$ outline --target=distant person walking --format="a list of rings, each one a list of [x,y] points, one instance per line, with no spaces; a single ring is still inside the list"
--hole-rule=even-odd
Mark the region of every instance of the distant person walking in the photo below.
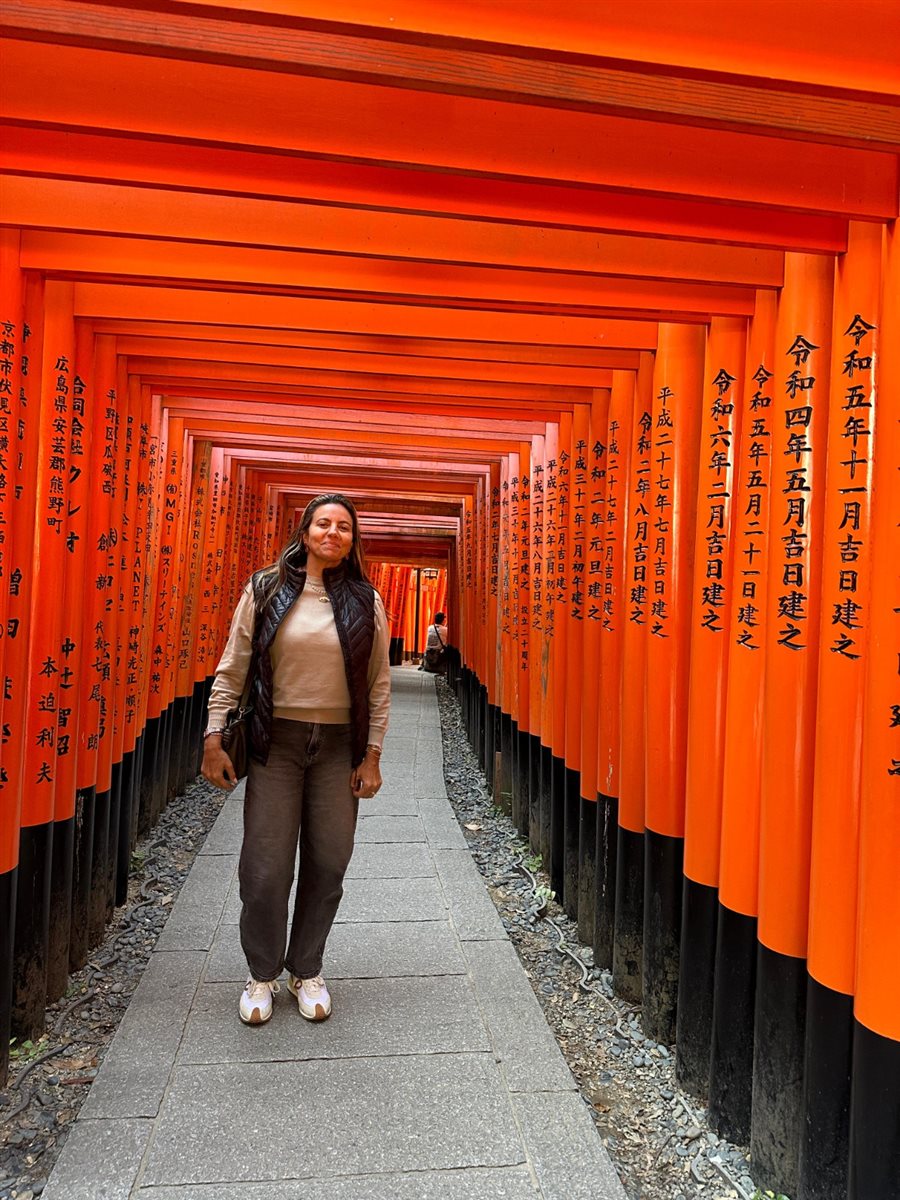
[[[211,692],[202,773],[215,786],[234,787],[234,768],[221,742],[227,714],[240,703],[249,677],[250,762],[244,806],[244,834],[239,866],[241,910],[240,935],[250,974],[238,1005],[242,1022],[255,1025],[270,1020],[279,974],[287,966],[289,991],[297,998],[300,1013],[311,1021],[326,1019],[333,1002],[321,973],[325,946],[343,893],[343,880],[353,849],[359,799],[375,796],[381,786],[380,760],[390,707],[389,630],[381,598],[366,577],[357,512],[346,496],[328,493],[312,500],[276,562],[255,573],[240,597]],[[288,902],[299,840],[299,878],[289,938],[287,934]]]
[[[446,630],[445,625],[446,617],[444,613],[439,611],[435,613],[433,623],[428,629],[424,656],[422,665],[420,669],[432,673],[446,673]]]

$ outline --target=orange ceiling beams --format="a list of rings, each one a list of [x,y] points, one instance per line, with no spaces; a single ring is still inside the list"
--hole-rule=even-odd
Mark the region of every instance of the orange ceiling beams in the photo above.
[[[614,741],[615,705],[584,685],[575,620],[609,611],[598,579],[582,592],[578,561],[559,556],[558,585],[580,596],[577,619],[537,577],[556,546],[561,455],[598,523],[606,508],[642,502],[648,439],[641,421],[675,416],[674,452],[683,478],[699,412],[666,408],[667,386],[706,396],[714,353],[742,368],[745,343],[773,353],[776,308],[802,293],[798,278],[818,279],[818,313],[829,314],[826,283],[837,261],[876,261],[875,241],[897,221],[900,192],[900,7],[877,0],[757,0],[603,3],[592,0],[253,0],[240,4],[206,0],[5,0],[0,15],[0,267],[11,328],[43,339],[41,413],[22,452],[39,484],[53,485],[40,526],[32,493],[20,523],[37,532],[36,580],[63,563],[93,584],[70,592],[84,629],[110,621],[103,652],[150,663],[148,689],[110,677],[97,684],[112,723],[87,691],[83,711],[102,753],[87,753],[77,787],[101,801],[146,719],[161,738],[173,713],[189,732],[226,626],[233,593],[264,551],[274,553],[309,497],[325,487],[358,495],[369,542],[379,559],[447,566],[452,638],[463,647],[474,731],[491,705],[508,748],[513,724],[552,758],[556,792],[580,754],[588,781],[600,779],[591,739]],[[33,784],[0,832],[0,887],[11,894],[21,824],[33,864],[71,817],[71,763],[55,793]],[[76,362],[107,404],[93,407],[92,434],[109,475],[82,472],[80,436],[57,455],[49,403],[66,404],[64,363]],[[34,704],[10,712],[16,781],[43,770],[37,667],[29,658]],[[124,570],[108,539],[111,530],[141,531],[140,587],[131,581],[131,626],[101,612]],[[633,629],[614,652],[591,647],[597,669],[643,679],[643,651]],[[29,597],[0,590],[0,630],[30,619]],[[649,617],[664,601],[637,588],[615,601]],[[623,782],[619,831],[632,836],[643,864],[643,817],[631,823]],[[578,691],[584,737],[564,718],[567,685]],[[566,532],[582,553],[595,542],[573,509]],[[27,654],[7,636],[0,646],[22,684]],[[98,541],[77,498],[85,492],[108,526]],[[641,569],[610,533],[608,561]],[[33,641],[52,657],[59,615]],[[112,498],[103,481],[133,477],[140,485]],[[38,913],[25,970],[41,956]],[[9,335],[19,379],[28,347]],[[28,993],[23,1009],[42,1015],[45,996]],[[71,525],[68,548],[59,539],[61,504]],[[783,378],[788,342],[767,369]],[[622,778],[644,778],[637,751]],[[692,537],[692,514],[682,510],[676,521]],[[900,1044],[881,1030],[880,1054]],[[661,678],[651,711],[666,707]],[[543,635],[555,617],[555,651]]]

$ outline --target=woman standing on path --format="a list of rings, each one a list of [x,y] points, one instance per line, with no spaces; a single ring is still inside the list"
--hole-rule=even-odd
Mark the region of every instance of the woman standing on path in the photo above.
[[[244,806],[244,834],[239,867],[241,901],[240,935],[250,974],[239,1004],[242,1021],[257,1025],[271,1018],[278,977],[287,966],[289,991],[297,998],[300,1013],[309,1020],[323,1020],[331,1013],[331,998],[321,973],[324,948],[343,892],[343,878],[352,853],[359,799],[374,796],[381,786],[380,759],[390,706],[389,631],[381,598],[366,578],[357,513],[351,501],[338,493],[312,499],[277,562],[255,573],[240,597],[210,696],[202,773],[215,786],[231,789],[235,782],[232,764],[220,741],[227,712],[239,703],[250,671],[250,762]],[[287,908],[299,838],[299,877],[291,930],[287,938]]]

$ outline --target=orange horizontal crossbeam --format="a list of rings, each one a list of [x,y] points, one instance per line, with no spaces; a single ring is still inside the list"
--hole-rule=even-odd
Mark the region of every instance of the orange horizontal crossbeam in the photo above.
[[[516,179],[484,178],[419,171],[373,164],[304,158],[237,147],[187,144],[161,137],[115,136],[70,129],[61,130],[5,123],[0,130],[0,171],[95,182],[137,183],[188,192],[312,202],[367,210],[464,217],[514,224],[627,233],[645,236],[830,253],[842,253],[847,247],[847,220],[834,216],[772,208],[759,209],[674,197],[649,197],[621,191],[570,186],[560,180],[551,185]]]
[[[482,314],[430,305],[399,305],[255,295],[244,292],[225,292],[109,284],[75,283],[75,316],[249,324],[272,328],[312,329],[451,339],[500,341],[634,349],[655,349],[657,328],[653,322],[496,312],[488,323]]]
[[[893,48],[900,40],[900,13],[880,0],[858,0],[854,5],[854,37],[848,44],[841,0],[795,0],[789,15],[794,27],[803,31],[802,55],[797,52],[795,40],[785,36],[783,6],[754,0],[732,0],[727,20],[711,20],[708,0],[681,0],[675,11],[655,10],[659,19],[650,23],[642,6],[599,6],[592,0],[569,0],[564,9],[553,0],[480,0],[463,8],[449,0],[343,0],[340,11],[341,25],[397,38],[419,35],[428,43],[445,38],[464,44],[517,48],[530,55],[548,51],[637,66],[677,68],[690,77],[801,81],[809,87],[893,95],[900,91],[900,70]],[[193,12],[263,14],[293,25],[303,21],[334,23],[336,13],[328,0],[247,0],[238,8],[231,0],[173,0],[171,8]],[[140,0],[140,7],[154,10],[164,7],[156,0]]]
[[[5,46],[8,118],[21,122],[179,137],[395,165],[414,165],[435,170],[604,186],[647,194],[709,198],[870,218],[889,218],[898,215],[897,158],[887,153],[578,112],[530,107],[526,123],[519,105],[462,97],[417,93],[415,105],[401,89],[165,59],[166,89],[158,86],[163,60],[105,51],[11,40]],[[104,79],[102,90],[84,84],[92,79]],[[190,95],[202,96],[203,104],[185,103]]]
[[[74,189],[96,190],[100,186],[8,176],[0,178],[0,199],[6,219],[23,227],[21,265],[56,274],[123,276],[248,284],[300,290],[381,291],[388,295],[415,295],[432,298],[504,299],[565,305],[646,306],[658,296],[660,307],[722,303],[753,288],[781,286],[784,256],[777,252],[605,235],[575,235],[567,231],[551,231],[561,237],[584,237],[586,253],[556,258],[549,252],[531,257],[539,262],[519,265],[516,261],[520,227],[494,226],[493,264],[486,266],[460,265],[440,260],[457,257],[464,262],[468,248],[449,236],[439,247],[440,229],[433,230],[429,260],[425,240],[419,261],[376,255],[373,237],[369,255],[345,253],[340,230],[342,213],[334,214],[331,240],[326,230],[321,241],[329,253],[263,249],[224,244],[236,237],[235,221],[228,221],[232,238],[212,241],[216,231],[215,213],[204,223],[202,197],[191,197],[199,226],[206,225],[206,238],[201,242],[49,232],[34,227],[47,225],[53,210],[57,225],[70,226],[79,203],[71,207],[64,194]],[[103,188],[120,221],[130,203],[148,201],[148,192],[125,192],[107,185]],[[150,192],[155,204],[166,207],[169,231],[183,232],[179,214],[185,199],[178,194],[172,204]],[[83,218],[86,228],[104,221],[87,200]],[[618,243],[615,253],[595,244],[605,237]],[[263,222],[266,201],[235,201],[257,206]],[[469,223],[453,222],[452,235]],[[512,261],[517,269],[497,264]]]
[[[290,347],[296,349],[395,357],[409,367],[411,375],[418,373],[418,359],[448,359],[454,362],[583,368],[637,370],[640,359],[637,351],[528,344],[452,341],[433,339],[339,333],[317,330],[262,329],[245,326],[202,325],[173,322],[104,319],[91,322],[94,331],[132,337],[165,338],[198,342],[198,358],[204,342],[229,341],[261,347]]]

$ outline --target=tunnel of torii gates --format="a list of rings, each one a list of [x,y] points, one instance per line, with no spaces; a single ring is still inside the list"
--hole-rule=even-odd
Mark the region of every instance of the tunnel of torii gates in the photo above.
[[[395,0],[108,3],[4,0],[0,372],[0,612],[2,668],[1,1040],[42,1032],[45,1001],[59,997],[125,896],[131,847],[196,771],[206,695],[241,582],[276,553],[311,495],[342,489],[357,499],[370,562],[396,622],[400,567],[445,570],[451,675],[479,761],[620,995],[641,1003],[647,1036],[675,1046],[680,1081],[708,1103],[714,1128],[751,1148],[757,1182],[800,1199],[898,1200],[900,1181],[900,254],[898,192],[900,7],[880,0],[730,0],[730,4]]]

